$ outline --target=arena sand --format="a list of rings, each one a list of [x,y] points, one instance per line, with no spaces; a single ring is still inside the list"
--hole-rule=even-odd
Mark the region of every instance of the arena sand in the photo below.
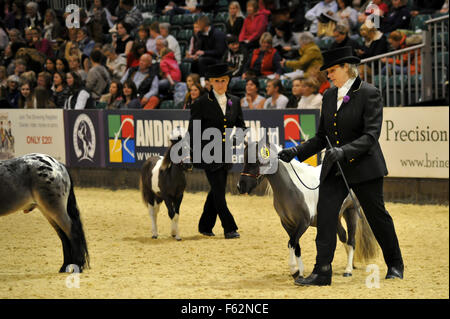
[[[235,217],[241,234],[241,239],[225,240],[219,220],[214,230],[217,237],[209,238],[200,235],[196,230],[206,193],[186,193],[181,208],[180,229],[183,240],[177,243],[170,235],[170,223],[166,208],[162,206],[159,216],[160,237],[156,240],[151,238],[150,219],[137,190],[121,190],[117,191],[77,188],[76,193],[88,242],[92,267],[80,275],[80,288],[66,288],[67,274],[56,273],[62,263],[62,253],[60,241],[55,232],[38,210],[27,214],[20,212],[0,218],[0,298],[286,298],[290,299],[323,298],[449,298],[449,210],[447,206],[424,206],[387,203],[387,207],[394,219],[406,266],[404,280],[385,280],[386,267],[380,254],[373,262],[380,268],[380,288],[366,288],[366,265],[357,263],[352,277],[346,278],[342,276],[346,261],[346,255],[342,244],[338,243],[333,267],[334,271],[333,284],[329,287],[297,287],[290,276],[288,266],[287,236],[272,205],[272,197],[244,196],[228,196],[229,206]],[[315,255],[315,228],[310,228],[301,239],[302,253],[307,275],[312,271]]]

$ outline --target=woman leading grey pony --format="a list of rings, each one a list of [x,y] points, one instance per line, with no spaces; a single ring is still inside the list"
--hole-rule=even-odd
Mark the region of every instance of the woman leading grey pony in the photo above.
[[[326,70],[335,87],[326,91],[323,98],[319,127],[315,137],[298,146],[285,149],[279,152],[279,159],[289,163],[296,155],[301,162],[325,148],[327,149],[321,171],[317,218],[317,231],[316,242],[317,254],[315,267],[311,275],[305,278],[298,278],[295,283],[302,286],[307,285],[321,286],[331,284],[332,272],[331,265],[336,247],[336,231],[339,211],[343,201],[349,193],[343,178],[338,169],[337,161],[341,165],[343,173],[358,199],[375,236],[382,250],[385,261],[388,267],[386,278],[403,278],[404,265],[392,218],[385,208],[383,196],[383,179],[388,171],[378,139],[381,131],[383,110],[382,98],[378,89],[359,78],[356,66],[361,60],[352,55],[352,47],[344,47],[324,52],[324,64],[320,71]],[[327,137],[331,142],[333,148],[328,148]]]

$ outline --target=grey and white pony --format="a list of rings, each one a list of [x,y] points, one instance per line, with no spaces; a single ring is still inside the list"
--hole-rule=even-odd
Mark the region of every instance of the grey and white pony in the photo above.
[[[89,265],[89,256],[84,232],[73,188],[73,182],[65,166],[50,156],[42,154],[29,154],[17,158],[0,161],[0,216],[20,211],[28,213],[37,207],[56,231],[62,243],[64,260],[59,272],[81,271]],[[73,265],[78,266],[77,271]]]
[[[263,164],[257,158],[256,163],[249,163],[248,148],[255,147],[260,154],[262,147],[264,152],[276,157],[281,148],[267,143],[253,143],[246,146],[244,153],[244,166],[238,184],[238,189],[241,194],[250,193],[261,181],[265,176],[273,192],[273,205],[280,218],[283,227],[289,235],[288,247],[289,251],[289,262],[290,272],[294,279],[304,275],[304,266],[302,261],[299,240],[309,226],[316,226],[317,206],[319,195],[319,189],[310,190],[302,184],[296,174],[301,178],[304,184],[311,188],[318,186],[320,181],[320,174],[321,166],[314,167],[296,160],[286,163],[277,159],[278,169],[272,174],[261,175],[260,170]],[[364,215],[360,218],[349,195],[344,201],[340,210],[337,231],[338,236],[346,249],[347,255],[347,264],[343,275],[347,277],[352,275],[354,254],[359,260],[363,261],[373,258],[376,253],[376,240]],[[347,234],[341,223],[341,216],[345,219],[347,227]]]
[[[173,131],[170,137],[171,144],[167,150],[164,156],[153,156],[146,160],[142,167],[141,172],[140,188],[144,203],[148,206],[150,216],[152,224],[152,239],[158,239],[157,217],[161,203],[163,200],[168,210],[168,214],[172,222],[171,229],[171,234],[176,240],[180,241],[181,239],[178,227],[180,208],[186,186],[186,182],[185,171],[193,169],[189,156],[189,145],[183,138],[184,132],[180,131]],[[171,150],[176,145],[180,147],[179,161],[173,161],[171,157]],[[183,157],[183,152],[188,155]]]

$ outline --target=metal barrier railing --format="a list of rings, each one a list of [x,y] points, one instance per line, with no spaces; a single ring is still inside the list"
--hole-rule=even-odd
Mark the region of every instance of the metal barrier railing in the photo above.
[[[385,106],[390,106],[409,105],[431,99],[431,81],[427,81],[431,74],[427,65],[431,65],[430,47],[426,43],[430,41],[427,32],[422,32],[423,40],[421,44],[412,46],[407,48],[360,60],[363,67],[361,78],[379,88],[384,99]]]
[[[82,8],[88,9],[87,6],[87,1],[85,0],[50,0],[50,8],[54,9],[55,10],[60,10],[64,11],[67,6],[71,4],[75,4]]]
[[[444,98],[448,95],[445,85],[446,79],[448,82],[448,73],[446,73],[448,66],[448,48],[445,42],[448,38],[449,22],[449,15],[447,15],[425,21],[428,27],[428,30],[431,34],[431,43],[433,50],[432,70],[433,78],[434,98],[437,99]]]

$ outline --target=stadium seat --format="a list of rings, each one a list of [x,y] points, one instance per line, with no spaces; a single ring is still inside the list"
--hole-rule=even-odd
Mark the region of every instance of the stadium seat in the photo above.
[[[181,56],[183,59],[186,55],[186,44],[184,43],[179,43]]]
[[[170,23],[170,15],[162,15],[158,18],[158,22],[161,23]]]
[[[213,20],[214,25],[215,24],[217,23],[221,23],[225,24],[227,19],[228,19],[228,12],[220,12],[218,13],[217,13]]]
[[[258,80],[260,88],[259,91],[260,94],[264,96],[266,94],[267,80],[266,78],[259,78]]]
[[[285,91],[290,92],[292,89],[292,80],[290,79],[284,79],[282,80],[281,81],[283,86],[285,90]]]
[[[187,62],[182,62],[180,65],[180,70],[182,75],[182,79],[184,82],[186,78],[191,72],[191,63]]]
[[[184,28],[183,23],[183,15],[175,15],[172,17],[171,24],[171,28],[172,30],[176,30],[178,31]]]
[[[178,29],[171,27],[170,29],[170,33],[173,37],[177,38],[178,33]]]
[[[174,109],[174,101],[170,100],[165,100],[163,101],[162,101],[159,108],[162,109]]]
[[[234,81],[233,87],[230,87],[231,93],[232,94],[241,97],[243,97],[245,94],[246,80],[240,79],[236,81]]]
[[[178,32],[177,39],[178,41],[182,41],[189,42],[193,34],[193,30],[191,29],[183,29]]]
[[[200,15],[198,14],[184,14],[183,17],[183,27],[186,28],[190,28],[192,27],[194,22],[197,20]]]

